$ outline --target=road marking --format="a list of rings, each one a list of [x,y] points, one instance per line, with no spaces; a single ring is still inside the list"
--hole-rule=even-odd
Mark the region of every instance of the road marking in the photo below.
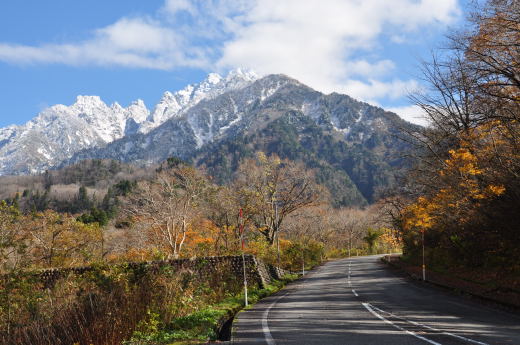
[[[400,330],[404,332],[427,342],[434,344],[443,345],[434,341],[421,336],[413,332],[407,330],[395,324],[381,315],[376,312],[376,310],[389,315],[400,320],[419,327],[425,328],[438,333],[456,338],[462,340],[466,342],[472,343],[480,345],[488,345],[490,344],[478,341],[455,334],[438,329],[433,327],[400,317],[392,313],[383,310],[368,303],[362,303],[363,306],[371,313],[378,318]],[[349,265],[348,282],[350,287],[350,260]],[[358,298],[359,296],[356,291],[352,289],[353,294]],[[454,304],[458,304],[459,303],[451,302]]]
[[[276,345],[276,343],[274,339],[271,334],[268,324],[268,315],[270,310],[281,298],[285,297],[288,293],[288,292],[283,295],[279,296],[276,300],[271,303],[269,307],[265,310],[262,316],[262,328],[264,335],[266,341],[268,345]]]
[[[427,342],[434,345],[443,345],[434,341],[421,336],[413,332],[407,330],[395,324],[381,315],[376,312],[369,303],[362,303],[363,306],[372,314],[383,321],[404,332],[417,338]]]
[[[391,316],[411,324],[421,327],[446,335],[460,339],[464,341],[476,344],[483,345],[489,345],[489,344],[471,339],[455,334],[448,332],[429,326],[410,320],[400,317],[392,313],[383,310],[379,308],[372,305],[371,305],[373,309],[383,313],[385,313]]]

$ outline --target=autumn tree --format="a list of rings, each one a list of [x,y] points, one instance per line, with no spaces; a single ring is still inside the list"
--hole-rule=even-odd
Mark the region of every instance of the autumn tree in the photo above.
[[[351,254],[351,249],[359,245],[361,241],[366,234],[368,229],[376,224],[375,217],[376,217],[376,213],[369,209],[361,210],[362,209],[342,208],[334,211],[332,224],[335,231],[335,241],[338,241],[348,248],[349,257]]]
[[[22,226],[23,215],[13,206],[8,205],[5,201],[0,201],[0,336],[4,334],[9,335],[17,319],[17,315],[26,303],[24,301],[34,294],[31,287],[27,288],[25,271],[30,264],[30,261],[26,254],[27,238]]]
[[[95,260],[101,259],[102,254],[103,233],[98,223],[86,224],[78,221],[73,217],[61,214],[51,210],[33,214],[27,217],[25,226],[28,230],[28,235],[30,239],[28,251],[35,262],[43,263],[43,267],[55,267],[83,265]]]
[[[435,56],[431,62],[425,65],[424,73],[429,89],[412,97],[429,119],[431,124],[422,131],[410,133],[418,149],[415,155],[416,165],[408,177],[408,183],[404,187],[405,194],[402,201],[392,201],[398,210],[393,213],[395,224],[402,232],[406,250],[410,253],[417,251],[419,233],[424,231],[427,251],[438,257],[458,258],[458,262],[473,266],[510,262],[520,254],[516,244],[520,239],[518,220],[511,216],[520,212],[520,143],[519,139],[520,129],[520,57],[518,47],[520,18],[518,1],[502,0],[490,0],[476,7],[464,29],[450,36],[448,49]]]
[[[337,211],[328,205],[324,204],[304,208],[296,211],[289,215],[284,223],[283,232],[284,237],[292,241],[299,242],[305,244],[312,240],[318,241],[327,244],[330,242],[331,238],[335,237],[337,241],[338,239],[334,231],[334,212]]]
[[[219,230],[216,235],[215,246],[221,246],[230,252],[239,250],[240,246],[240,225],[247,227],[250,223],[253,209],[250,198],[237,192],[238,187],[235,184],[216,187],[209,197],[206,204],[207,208],[205,213],[208,218]],[[240,216],[240,209],[242,209],[242,219]]]
[[[304,168],[302,164],[280,159],[275,155],[268,157],[262,152],[258,152],[256,159],[245,160],[239,167],[236,180],[237,191],[247,208],[243,211],[248,215],[255,226],[265,238],[269,244],[273,245],[287,216],[300,209],[318,204],[323,192],[315,182],[312,172]]]
[[[487,109],[487,114],[490,118],[507,122],[520,120],[520,52],[517,45],[520,40],[520,4],[515,0],[491,0],[478,7],[473,12],[469,19],[470,26],[466,32],[452,37],[453,47],[458,51],[464,52],[466,60],[470,64],[470,68],[478,74],[475,96],[483,108]]]
[[[139,231],[145,231],[151,243],[158,249],[166,252],[167,258],[177,258],[181,253],[190,226],[198,216],[208,190],[208,182],[205,176],[193,167],[181,163],[158,172],[154,180],[140,182],[126,200],[124,211],[126,215],[131,217]]]
[[[374,250],[380,237],[382,236],[382,232],[379,230],[371,228],[369,228],[366,234],[363,238],[363,240],[367,245],[369,254],[374,254]]]
[[[4,273],[12,271],[24,266],[25,259],[26,241],[26,233],[23,232],[21,223],[22,215],[16,207],[10,206],[4,201],[0,201],[0,273]]]

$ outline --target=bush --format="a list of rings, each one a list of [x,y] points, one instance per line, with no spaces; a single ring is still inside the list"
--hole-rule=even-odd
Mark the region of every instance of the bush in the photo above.
[[[16,297],[19,302],[15,321],[11,320],[7,328],[5,321],[1,326],[1,344],[34,345],[47,344],[112,345],[121,344],[137,334],[158,333],[153,330],[167,329],[166,325],[173,325],[175,320],[191,315],[202,309],[207,305],[217,303],[230,294],[236,294],[241,288],[232,277],[226,267],[215,267],[213,273],[203,277],[188,271],[176,271],[170,266],[159,266],[142,264],[135,266],[100,266],[80,275],[71,274],[56,281],[46,283],[51,286],[46,290],[38,288],[38,285],[29,285],[30,281],[16,277],[16,282],[26,282],[30,289],[11,291],[9,298],[0,300],[0,312]],[[27,290],[31,295],[21,294]]]

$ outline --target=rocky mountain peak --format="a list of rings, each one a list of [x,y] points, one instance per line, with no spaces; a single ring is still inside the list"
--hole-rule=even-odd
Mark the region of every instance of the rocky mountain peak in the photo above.
[[[260,79],[259,78],[258,74],[254,71],[250,69],[238,68],[235,69],[230,71],[227,75],[225,79],[228,81],[235,80],[241,80],[249,82],[256,81],[254,80]]]
[[[207,78],[208,83],[214,84],[218,84],[222,79],[222,78],[219,74],[215,73],[210,73]]]
[[[35,118],[24,125],[0,128],[0,175],[40,172],[67,162],[90,158],[111,158],[146,164],[175,156],[188,159],[197,151],[211,144],[240,135],[255,133],[281,117],[287,117],[290,125],[304,118],[346,142],[377,147],[387,140],[387,133],[393,129],[397,116],[353,99],[345,95],[334,94],[326,95],[312,89],[291,78],[281,74],[261,77],[249,70],[236,69],[223,76],[212,72],[200,83],[187,86],[183,89],[175,92],[166,91],[151,112],[142,101],[138,99],[125,108],[117,103],[107,106],[99,96],[78,96],[75,103],[69,106],[56,105],[44,110]]]
[[[232,90],[236,90],[245,87],[259,78],[254,71],[239,69],[231,70],[224,78],[216,73],[210,73],[205,80],[199,83],[186,86],[185,88],[174,93],[166,91],[157,105],[148,118],[146,122],[141,125],[138,132],[147,133],[157,127],[169,119],[181,116],[189,109],[204,99],[210,99]]]
[[[101,99],[99,96],[83,95],[78,95],[76,98],[76,102],[73,104],[78,106],[82,105],[93,106],[91,105],[97,106],[101,106],[106,105]]]
[[[124,109],[118,102],[114,102],[111,106],[111,108],[115,111],[123,111]]]

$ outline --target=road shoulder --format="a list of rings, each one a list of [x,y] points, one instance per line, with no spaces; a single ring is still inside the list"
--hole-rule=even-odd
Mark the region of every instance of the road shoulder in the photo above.
[[[511,312],[520,314],[520,294],[513,291],[502,291],[495,289],[487,289],[482,285],[458,278],[453,276],[431,271],[427,271],[426,276],[426,282],[422,282],[422,273],[420,267],[407,264],[400,259],[399,255],[391,254],[393,255],[386,255],[381,258],[381,262],[392,269],[396,273],[409,278],[415,282],[425,283],[429,285],[443,290],[453,295],[457,295],[467,298],[485,305],[494,307]]]

